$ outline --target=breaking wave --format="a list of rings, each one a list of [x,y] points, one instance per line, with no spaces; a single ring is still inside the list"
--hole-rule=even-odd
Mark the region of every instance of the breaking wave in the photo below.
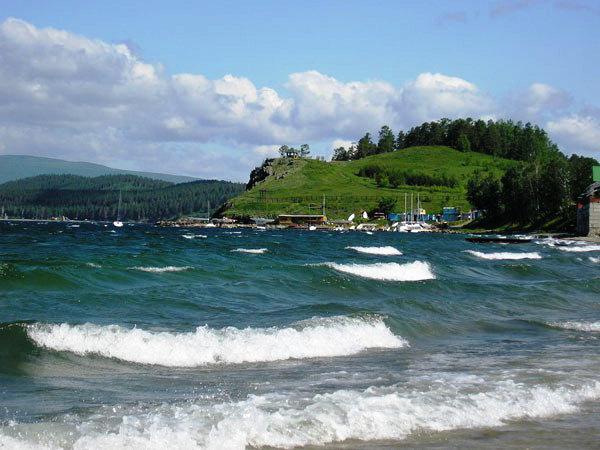
[[[403,264],[393,263],[357,264],[340,264],[331,262],[323,264],[337,271],[365,278],[387,281],[417,281],[435,279],[435,276],[432,271],[430,266],[427,262],[415,261],[416,262]]]
[[[562,322],[552,322],[548,324],[552,327],[568,330],[580,331],[591,332],[600,332],[600,321],[593,322],[571,321],[566,321]]]
[[[489,260],[511,260],[534,259],[541,259],[542,257],[538,252],[522,253],[502,252],[490,253],[486,253],[470,250],[463,251],[479,258]]]
[[[250,328],[240,329],[233,327],[218,329],[202,326],[191,332],[161,332],[127,328],[116,325],[102,326],[91,324],[78,325],[62,324],[37,324],[27,325],[27,334],[36,345],[57,351],[66,351],[81,355],[93,354],[135,363],[179,367],[193,367],[212,364],[227,364],[352,355],[370,348],[399,348],[408,345],[407,341],[393,334],[380,317],[356,318],[338,316],[330,318],[316,318],[283,328]]]
[[[192,266],[167,266],[163,267],[141,266],[129,267],[130,270],[135,270],[152,273],[178,272],[185,271],[192,269]]]
[[[253,254],[263,254],[267,252],[269,250],[266,248],[260,248],[252,249],[242,248],[238,248],[231,251],[234,252],[244,253]]]
[[[348,441],[401,441],[415,433],[504,426],[509,421],[541,418],[576,412],[580,403],[600,398],[600,383],[594,382],[577,386],[531,386],[507,380],[489,384],[467,385],[467,389],[458,390],[452,383],[445,383],[422,390],[404,389],[400,385],[384,387],[371,387],[365,390],[339,390],[306,398],[280,394],[252,395],[242,401],[210,405],[193,403],[156,407],[149,411],[137,411],[122,418],[110,432],[96,430],[100,427],[91,420],[77,429],[79,436],[73,446],[78,449],[121,448],[165,449],[165,443],[172,449],[200,448],[204,449],[287,448],[306,446],[317,446]],[[0,444],[6,443],[13,448],[41,448],[31,442],[0,436]]]
[[[600,263],[600,257],[589,257],[590,262],[595,263]]]
[[[206,239],[207,237],[207,235],[197,234],[183,234],[182,237],[186,239],[193,239],[197,238]]]
[[[391,256],[402,255],[402,253],[394,247],[390,246],[374,247],[350,246],[346,247],[346,249],[354,250],[360,253],[387,256]]]

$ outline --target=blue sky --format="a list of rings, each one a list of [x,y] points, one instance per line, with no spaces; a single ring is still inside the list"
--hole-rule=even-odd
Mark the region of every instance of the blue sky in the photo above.
[[[22,142],[32,131],[26,108],[19,111],[24,123],[0,119],[0,136],[5,143],[0,153],[24,151],[70,159],[83,159],[140,169],[157,170],[166,157],[194,158],[195,163],[211,169],[191,169],[189,165],[168,164],[164,169],[202,176],[225,176],[232,167],[223,154],[234,147],[237,179],[280,143],[310,142],[317,153],[328,154],[333,143],[351,141],[368,128],[375,132],[380,123],[363,120],[369,115],[398,128],[411,126],[423,119],[433,120],[442,116],[505,117],[534,121],[545,127],[566,152],[596,153],[595,138],[600,134],[600,88],[600,2],[579,0],[546,1],[524,0],[476,1],[258,1],[254,2],[140,1],[83,2],[79,1],[2,1],[0,21],[5,24],[4,45],[0,34],[0,59],[4,52],[23,53],[21,45],[44,47],[45,55],[58,45],[45,45],[57,36],[36,36],[33,43],[14,38],[15,18],[37,30],[58,29],[72,36],[116,46],[124,43],[131,54],[125,57],[153,67],[157,77],[169,84],[180,74],[198,75],[216,82],[231,73],[236,89],[229,79],[225,94],[217,85],[218,105],[226,94],[230,115],[212,108],[177,110],[180,101],[167,95],[155,105],[168,103],[170,112],[162,119],[180,134],[162,132],[159,125],[141,131],[141,123],[106,122],[106,127],[115,129],[110,137],[101,136],[92,124],[74,121],[66,128],[86,131],[69,143],[66,130],[58,136],[55,124],[36,121],[35,143]],[[79,93],[56,91],[70,84],[82,84],[86,72],[74,71],[61,84],[43,83],[45,71],[13,58],[11,64],[23,64],[23,78],[5,75],[5,91],[10,92],[11,83],[41,84],[48,97],[89,99]],[[338,120],[327,104],[349,93],[340,109],[365,103],[365,109],[344,117],[328,132],[311,123],[309,111],[315,110],[315,122]],[[255,89],[267,88],[277,93],[277,107],[254,99],[237,81],[248,80]],[[255,108],[271,110],[269,118],[256,122],[248,112]],[[62,57],[81,65],[75,42]],[[118,147],[136,147],[134,152],[102,147],[100,142],[109,140]],[[428,103],[422,114],[410,114],[409,109]],[[420,74],[439,74],[439,78],[419,79]],[[216,127],[211,120],[225,120],[227,127]],[[92,133],[99,142],[85,149]],[[457,86],[457,78],[470,85]],[[450,105],[447,95],[457,95]],[[306,74],[291,80],[291,74]],[[198,104],[204,104],[204,97],[198,96]],[[100,83],[94,78],[85,85]],[[448,86],[458,91],[447,94]],[[159,94],[147,91],[154,99]],[[587,138],[576,137],[583,131]]]

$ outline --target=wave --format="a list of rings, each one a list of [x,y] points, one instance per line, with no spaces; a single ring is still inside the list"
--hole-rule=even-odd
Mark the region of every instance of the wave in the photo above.
[[[93,268],[101,268],[103,267],[99,264],[92,262],[88,262],[87,261],[86,266]]]
[[[186,239],[193,239],[197,238],[206,239],[207,237],[207,235],[197,234],[185,234],[181,236]]]
[[[192,266],[167,266],[163,267],[141,266],[134,266],[134,267],[127,268],[131,270],[135,270],[152,273],[178,272],[185,271],[192,269]]]
[[[340,272],[346,273],[364,278],[388,281],[417,281],[435,279],[435,276],[432,271],[430,266],[427,262],[415,261],[416,262],[403,264],[393,263],[357,264],[340,264],[331,262],[322,264]]]
[[[559,246],[555,247],[563,251],[570,252],[583,252],[600,251],[600,245],[583,245],[579,244],[581,245],[563,246]]]
[[[552,327],[557,328],[568,330],[580,331],[591,332],[600,332],[600,321],[593,322],[571,321],[566,321],[562,322],[552,322],[547,325]]]
[[[263,254],[269,251],[268,250],[267,248],[266,248],[246,249],[248,248],[238,248],[231,251],[234,252],[244,253],[253,254]]]
[[[130,329],[116,325],[102,326],[91,324],[78,325],[60,324],[35,324],[27,326],[27,333],[30,339],[39,346],[56,351],[66,351],[81,355],[93,354],[135,363],[179,367],[193,367],[212,364],[227,364],[352,355],[370,348],[400,348],[408,345],[407,341],[393,334],[381,318],[354,318],[339,316],[330,318],[316,318],[283,328],[250,328],[240,329],[233,327],[218,329],[202,326],[191,332],[156,332],[136,328]]]
[[[349,246],[345,248],[354,250],[360,253],[372,254],[375,255],[390,256],[403,255],[400,251],[395,248],[391,246],[373,247]]]
[[[516,383],[510,380],[488,383],[484,380],[478,384],[468,383],[457,390],[456,384],[442,382],[427,389],[403,389],[401,385],[382,387],[371,387],[365,390],[342,390],[306,397],[279,394],[251,395],[246,400],[209,405],[197,403],[160,406],[146,412],[138,410],[123,417],[109,432],[99,433],[100,425],[94,421],[107,419],[97,416],[76,429],[77,437],[73,447],[80,449],[105,448],[138,448],[163,449],[166,441],[172,449],[197,448],[207,449],[284,448],[315,446],[352,441],[401,441],[416,433],[446,432],[451,430],[500,427],[519,419],[536,419],[577,412],[580,403],[600,398],[600,383],[596,381],[574,387],[566,385],[554,387]],[[30,441],[0,435],[0,444],[5,444],[12,448],[43,448]]]
[[[511,260],[534,259],[541,259],[542,257],[538,252],[522,253],[502,252],[490,253],[486,253],[470,250],[463,251],[479,258],[489,260]]]
[[[595,263],[600,263],[600,257],[589,257],[590,262]]]

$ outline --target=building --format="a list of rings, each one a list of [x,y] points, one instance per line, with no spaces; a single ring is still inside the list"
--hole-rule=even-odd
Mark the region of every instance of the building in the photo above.
[[[594,170],[594,178],[598,175],[599,180],[597,180],[589,186],[583,194],[582,193],[578,199],[577,210],[577,233],[584,236],[600,236],[600,169],[597,174]]]
[[[305,215],[299,214],[283,214],[278,216],[278,223],[281,225],[295,227],[293,226],[319,225],[323,225],[327,222],[327,218],[325,215],[317,214],[309,214]]]
[[[447,222],[454,222],[460,220],[460,212],[458,208],[452,207],[443,207],[442,214],[442,221]]]

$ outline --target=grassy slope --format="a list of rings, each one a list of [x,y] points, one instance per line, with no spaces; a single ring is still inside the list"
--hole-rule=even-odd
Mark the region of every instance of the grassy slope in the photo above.
[[[281,213],[316,213],[321,211],[322,196],[326,195],[326,212],[329,218],[346,218],[350,213],[373,209],[381,197],[392,197],[397,199],[397,211],[404,210],[404,193],[413,193],[415,197],[419,193],[424,208],[429,212],[440,212],[443,206],[456,206],[468,210],[470,206],[466,198],[466,184],[473,172],[487,170],[499,174],[516,162],[473,152],[460,152],[447,147],[414,147],[396,152],[372,156],[358,161],[329,163],[315,160],[277,160],[274,166],[275,173],[264,181],[231,201],[231,206],[225,214],[273,217]],[[374,180],[356,175],[361,166],[377,164],[393,169],[408,170],[430,174],[445,174],[460,180],[457,188],[404,186],[397,188],[378,188]]]

